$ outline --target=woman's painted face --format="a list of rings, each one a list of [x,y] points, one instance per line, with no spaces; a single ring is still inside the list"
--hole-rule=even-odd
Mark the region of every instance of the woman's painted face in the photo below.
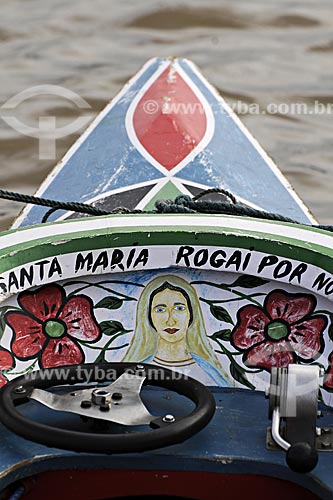
[[[159,335],[167,342],[176,342],[185,338],[190,319],[190,314],[186,300],[182,293],[177,291],[166,288],[166,289],[156,294],[153,299],[152,304],[151,316],[153,324]]]

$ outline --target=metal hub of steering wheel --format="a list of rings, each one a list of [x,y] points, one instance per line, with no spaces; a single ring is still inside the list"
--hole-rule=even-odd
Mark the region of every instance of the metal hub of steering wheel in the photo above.
[[[198,381],[167,369],[147,364],[119,363],[104,363],[45,369],[12,380],[0,392],[0,420],[8,429],[25,438],[49,446],[81,452],[104,453],[120,453],[145,451],[182,442],[206,426],[213,416],[215,409],[214,398],[208,389]],[[115,434],[67,430],[33,421],[18,411],[17,406],[35,400],[54,410],[69,412],[82,416],[129,426],[148,425],[152,428],[146,431],[126,432]],[[195,409],[186,417],[176,417],[172,415],[153,416],[141,400],[140,392],[143,385],[159,386],[178,393],[194,401]],[[109,385],[89,386],[77,390],[72,387],[70,393],[58,394],[44,390],[52,387],[94,382],[102,383],[101,374],[105,374],[104,383],[112,381]]]

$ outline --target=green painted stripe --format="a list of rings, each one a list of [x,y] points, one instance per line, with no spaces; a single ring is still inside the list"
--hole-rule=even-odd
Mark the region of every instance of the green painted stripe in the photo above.
[[[176,216],[189,218],[194,217],[212,218],[213,217],[224,219],[225,218],[231,218],[235,220],[243,220],[245,219],[251,223],[251,221],[274,225],[303,229],[309,231],[327,235],[332,233],[309,225],[273,220],[233,215],[216,214],[194,213],[158,213],[160,214],[154,213],[144,212],[141,214],[111,214],[103,217],[108,219],[119,218],[147,217],[158,218],[156,217],[163,218],[172,217]],[[0,233],[1,236],[18,232],[23,232],[30,229],[45,227],[53,225],[64,225],[70,222],[81,223],[87,222],[87,217],[82,218],[50,222],[6,230]],[[88,218],[91,221],[97,220],[101,218],[101,216],[93,216]]]
[[[203,231],[208,233],[219,234],[222,232],[243,235],[247,236],[251,235],[262,238],[264,236],[274,240],[278,240],[294,243],[302,242],[302,239],[286,237],[249,229],[242,229],[226,227],[222,225],[213,227],[193,225],[166,226],[162,224],[152,226],[149,230],[153,232],[158,231],[172,232],[187,231]],[[34,245],[47,241],[51,243],[56,242],[62,239],[75,239],[94,234],[99,235],[106,232],[117,232],[121,233],[139,229],[143,232],[148,232],[147,226],[141,226],[134,223],[132,227],[114,227],[106,227],[98,229],[87,229],[83,231],[76,231],[72,233],[65,233],[52,236],[52,235],[42,238],[37,238],[30,241],[34,241]],[[30,248],[30,242],[21,242],[15,245],[11,246],[5,248],[6,252],[14,252],[19,248]],[[319,250],[327,253],[330,247],[320,246],[310,242],[305,245],[316,245]],[[292,227],[296,227],[291,224],[283,224],[273,221],[272,224],[276,224],[281,227],[286,225]],[[223,222],[224,216],[218,216],[217,223],[219,219]],[[316,230],[322,234],[328,235],[328,232]],[[122,216],[113,216],[119,218],[123,217],[128,218],[127,214]],[[303,230],[307,231],[307,226],[301,226]],[[79,219],[74,222],[80,222],[87,219]],[[55,224],[68,224],[68,221]],[[150,216],[156,218],[156,214],[150,214]],[[17,230],[4,233],[11,234]],[[243,220],[238,217],[235,217],[235,220]],[[27,231],[27,228],[24,228],[19,231]],[[137,215],[138,218],[140,222],[141,215]],[[257,222],[259,219],[250,219]],[[33,229],[38,226],[33,226],[29,229]],[[191,213],[185,217],[191,217]],[[194,213],[193,217],[198,217]],[[212,216],[205,215],[207,218]],[[168,215],[162,216],[163,218],[168,216]],[[133,214],[129,217],[133,218]],[[161,218],[160,214],[157,218]],[[49,224],[54,226],[54,223]],[[175,216],[173,214],[169,216]],[[333,234],[332,241],[333,243]]]

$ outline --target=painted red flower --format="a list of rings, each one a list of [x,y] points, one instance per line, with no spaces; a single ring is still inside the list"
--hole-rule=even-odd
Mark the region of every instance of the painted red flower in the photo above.
[[[237,312],[237,323],[232,333],[231,340],[232,345],[239,350],[244,351],[243,360],[244,364],[251,367],[261,367],[269,372],[272,366],[285,367],[300,360],[304,362],[311,362],[323,352],[324,346],[323,332],[327,325],[326,317],[319,314],[311,317],[316,305],[316,298],[308,294],[291,294],[281,290],[275,290],[266,296],[263,308],[253,305],[246,305]]]
[[[1,347],[0,348],[0,388],[4,386],[7,382],[7,378],[3,373],[3,371],[9,370],[9,369],[14,367],[14,361],[13,357],[9,351]]]
[[[23,312],[8,312],[5,316],[5,321],[12,329],[14,334],[11,346],[12,353],[20,360],[27,360],[39,356],[40,364],[44,368],[82,363],[84,359],[84,354],[81,347],[77,341],[94,342],[100,340],[101,332],[93,313],[93,305],[91,299],[84,295],[77,295],[67,298],[64,290],[60,285],[52,284],[31,292],[22,292],[17,299]]]

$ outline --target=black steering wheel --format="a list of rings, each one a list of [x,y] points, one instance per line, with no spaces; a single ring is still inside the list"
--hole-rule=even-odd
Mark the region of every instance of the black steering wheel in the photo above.
[[[182,442],[205,427],[214,415],[215,409],[215,401],[209,389],[199,382],[182,374],[164,368],[146,364],[122,363],[100,363],[44,369],[14,379],[0,390],[0,420],[8,429],[25,438],[48,446],[80,452],[103,453],[125,453],[146,451]],[[31,400],[35,400],[54,410],[69,412],[85,417],[112,422],[128,426],[133,425],[149,425],[151,429],[137,432],[105,433],[75,431],[56,427],[33,421],[18,411],[16,407]],[[178,393],[190,399],[195,405],[194,410],[184,418],[168,414],[157,417],[152,415],[141,400],[140,393],[142,385],[158,386]],[[88,382],[109,383],[108,385],[86,386],[77,390],[73,386],[70,393],[62,394],[46,391],[45,389],[66,384],[83,384]],[[104,381],[100,375],[104,373]]]

